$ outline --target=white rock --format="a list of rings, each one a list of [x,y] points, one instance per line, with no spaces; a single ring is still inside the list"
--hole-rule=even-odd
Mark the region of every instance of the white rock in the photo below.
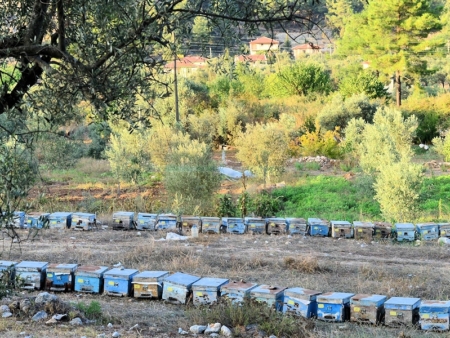
[[[49,324],[54,324],[58,323],[58,320],[54,319],[56,318],[52,318],[45,323],[48,324],[51,325]]]
[[[207,334],[216,333],[220,332],[221,326],[221,324],[220,323],[217,323],[213,324],[209,324],[206,329],[204,333]]]
[[[137,232],[136,234],[137,236],[141,236],[141,232]]]
[[[3,312],[2,317],[3,318],[8,318],[14,315],[12,313],[8,311],[9,312]]]
[[[223,325],[221,327],[220,334],[226,337],[232,337],[232,332],[227,326]]]
[[[217,333],[214,333],[210,334],[210,337],[219,337],[219,334]]]
[[[183,335],[185,335],[190,334],[186,331],[185,331],[181,328],[178,329],[178,334]]]
[[[292,238],[292,235],[288,235],[287,238]]]
[[[1,305],[0,308],[0,313],[10,312],[10,310],[8,306],[6,305]]]
[[[102,334],[98,334],[97,337],[98,338],[105,338],[106,337],[105,333],[100,333]]]
[[[54,319],[58,321],[59,321],[64,318],[67,317],[67,314],[56,314],[54,315],[53,315],[52,319]]]
[[[53,301],[57,300],[57,296],[50,294],[47,292],[41,292],[43,293],[39,293],[35,300],[35,304],[39,305],[40,304],[46,304]]]
[[[116,331],[116,333],[115,331],[112,335],[113,338],[117,338],[121,336],[120,333]]]
[[[274,335],[270,335],[269,338],[276,338],[278,337]]]
[[[129,329],[129,331],[131,331],[135,329],[139,328],[139,324],[135,324],[134,326]]]
[[[73,319],[68,323],[71,325],[82,325],[83,323],[81,319],[77,317]]]
[[[112,328],[113,326],[113,324],[112,323],[108,323],[107,326],[108,328]]]
[[[46,319],[48,316],[46,312],[44,311],[40,311],[36,313],[32,318],[33,321],[38,321],[42,319]]]
[[[198,325],[194,325],[190,327],[190,331],[195,334],[203,334],[207,327],[207,326]]]

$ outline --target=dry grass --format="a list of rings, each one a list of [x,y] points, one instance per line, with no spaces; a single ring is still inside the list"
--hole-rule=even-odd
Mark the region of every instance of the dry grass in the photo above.
[[[316,257],[310,255],[295,258],[290,256],[284,258],[284,263],[287,269],[295,270],[302,273],[311,274],[318,273],[322,272],[326,270],[320,266],[317,257]]]

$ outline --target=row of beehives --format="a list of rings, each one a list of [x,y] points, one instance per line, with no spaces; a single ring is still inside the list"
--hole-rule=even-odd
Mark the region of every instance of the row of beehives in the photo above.
[[[302,218],[270,218],[248,217],[242,218],[222,217],[206,217],[184,216],[178,217],[172,214],[137,213],[136,221],[134,212],[121,211],[113,213],[113,222],[112,229],[117,230],[130,230],[134,229],[143,230],[175,230],[187,235],[195,225],[200,233],[217,233],[224,232],[240,234],[246,233],[289,234],[296,234],[316,236],[329,236],[337,238],[348,238],[365,239],[394,237],[399,241],[413,241],[418,238],[424,240],[436,240],[439,236],[450,237],[450,223],[424,223],[415,225],[411,223],[397,223],[393,225],[386,223],[373,223],[356,221],[352,223],[345,221],[333,221],[329,222],[318,218],[310,218],[306,221]],[[51,228],[71,228],[75,230],[91,230],[97,225],[96,214],[82,213],[56,212],[51,214],[47,213],[32,213],[16,212],[16,227],[31,227],[41,228],[47,225]]]
[[[265,303],[279,311],[305,317],[335,322],[352,321],[391,325],[416,325],[418,322],[423,330],[448,330],[450,318],[450,301],[422,300],[418,298],[393,297],[388,300],[386,296],[371,294],[358,294],[334,292],[323,293],[298,287],[287,288],[219,278],[200,277],[179,272],[172,274],[166,271],[139,271],[134,269],[114,268],[109,271],[109,267],[71,264],[49,264],[45,262],[24,261],[19,263],[4,260],[0,265],[2,277],[21,281],[21,287],[30,290],[71,291],[99,294],[101,293],[112,296],[132,296],[136,298],[154,299],[179,304],[186,304],[192,299],[194,305],[213,305],[222,297],[236,303],[243,302],[246,298]]]

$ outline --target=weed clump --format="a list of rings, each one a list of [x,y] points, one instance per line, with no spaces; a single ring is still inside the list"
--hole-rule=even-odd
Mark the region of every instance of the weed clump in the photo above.
[[[325,271],[326,269],[320,266],[317,257],[309,255],[309,256],[300,257],[296,258],[292,257],[284,257],[284,263],[286,268],[309,274],[319,273]]]

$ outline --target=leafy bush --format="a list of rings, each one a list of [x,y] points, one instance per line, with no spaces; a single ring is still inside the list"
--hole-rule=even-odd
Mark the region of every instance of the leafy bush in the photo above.
[[[235,217],[237,213],[237,208],[231,196],[227,194],[219,196],[218,201],[216,208],[216,213],[218,217]]]
[[[339,134],[337,130],[333,131],[329,131],[321,132],[320,128],[318,128],[314,131],[306,133],[297,139],[298,146],[295,152],[304,156],[311,156],[322,155],[331,158],[335,159],[341,157],[341,151],[339,143]],[[290,149],[295,149],[292,145]]]
[[[354,95],[347,99],[340,95],[334,96],[331,102],[324,107],[317,117],[318,124],[325,130],[334,130],[337,128],[344,129],[352,118],[361,118],[366,122],[372,123],[373,117],[380,104],[376,102],[371,102],[368,97],[363,94],[358,95]]]
[[[450,136],[447,135],[445,138],[437,137],[432,140],[432,142],[435,148],[435,151],[443,157],[445,161],[450,161]]]
[[[371,72],[367,71],[362,71],[358,73],[352,73],[348,76],[341,80],[339,84],[339,91],[343,96],[348,98],[354,95],[359,94],[363,94],[370,99],[374,99],[381,98],[387,101],[391,99],[391,95],[387,91],[384,84],[379,79],[377,75]]]
[[[274,216],[283,209],[283,205],[282,201],[279,197],[275,197],[265,191],[258,194],[253,198],[253,206],[252,211],[256,215],[262,217],[272,217]]]
[[[78,302],[76,305],[76,308],[81,311],[85,314],[86,318],[93,320],[96,319],[100,319],[102,315],[102,311],[100,303],[97,301],[91,301],[88,305],[82,302]]]
[[[86,148],[82,141],[78,140],[74,140],[62,134],[47,134],[42,136],[38,145],[39,151],[38,153],[40,162],[44,164],[51,169],[65,169],[73,167],[79,159],[85,156]]]

